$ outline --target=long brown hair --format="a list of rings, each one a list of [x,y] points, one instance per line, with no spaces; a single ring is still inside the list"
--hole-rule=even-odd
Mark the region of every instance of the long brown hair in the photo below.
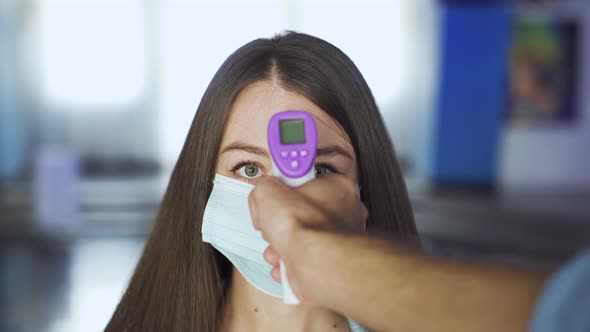
[[[367,228],[403,237],[415,237],[416,229],[406,189],[392,144],[371,91],[354,63],[340,50],[327,42],[309,35],[290,32],[267,39],[257,39],[241,47],[228,58],[217,72],[204,94],[171,177],[152,231],[126,291],[105,331],[217,331],[226,288],[231,272],[231,264],[209,244],[202,242],[200,230],[204,211],[212,186],[216,160],[223,130],[232,103],[243,88],[256,81],[274,79],[286,89],[299,93],[316,104],[338,122],[350,137],[357,156],[362,198],[370,213]]]

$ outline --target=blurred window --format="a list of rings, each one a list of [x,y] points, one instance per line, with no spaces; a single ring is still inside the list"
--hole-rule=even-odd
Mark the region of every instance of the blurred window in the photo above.
[[[146,68],[146,36],[144,6],[143,0],[47,0],[40,3],[39,18],[41,53],[42,92],[47,102],[54,105],[63,105],[67,108],[82,111],[100,106],[114,106],[124,104],[139,98],[144,87]],[[116,107],[107,107],[103,109],[121,110]]]

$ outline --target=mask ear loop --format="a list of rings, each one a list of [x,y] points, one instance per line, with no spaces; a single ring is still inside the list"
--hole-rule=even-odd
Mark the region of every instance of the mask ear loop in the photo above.
[[[361,201],[362,203],[362,185],[358,185],[357,188],[357,193],[358,197]],[[363,222],[363,231],[366,232],[367,225],[367,221]]]

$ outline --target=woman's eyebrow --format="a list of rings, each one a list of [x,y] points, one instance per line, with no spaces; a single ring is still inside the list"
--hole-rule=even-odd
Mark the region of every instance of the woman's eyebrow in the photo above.
[[[346,151],[346,150],[339,146],[333,145],[334,146],[330,146],[319,148],[317,150],[316,156],[337,155],[341,155],[351,160],[354,160],[351,154]]]
[[[229,151],[235,150],[239,150],[254,154],[260,155],[268,158],[269,156],[266,150],[260,147],[242,142],[233,142],[222,149],[221,154],[222,154]]]
[[[269,156],[268,152],[264,149],[258,146],[253,145],[242,142],[233,142],[222,149],[221,154],[229,151],[238,150],[243,151],[254,154],[260,155],[268,158]],[[351,154],[341,147],[336,145],[331,146],[323,147],[317,149],[316,156],[320,156],[341,155],[353,161]]]

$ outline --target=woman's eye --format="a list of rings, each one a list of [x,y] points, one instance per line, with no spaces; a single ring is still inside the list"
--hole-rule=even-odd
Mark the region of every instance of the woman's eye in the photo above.
[[[249,163],[241,167],[237,170],[240,176],[247,178],[256,178],[262,175],[260,169],[257,165]]]
[[[315,173],[317,177],[332,173],[336,172],[335,171],[333,168],[327,165],[324,165],[320,164],[315,166]]]

